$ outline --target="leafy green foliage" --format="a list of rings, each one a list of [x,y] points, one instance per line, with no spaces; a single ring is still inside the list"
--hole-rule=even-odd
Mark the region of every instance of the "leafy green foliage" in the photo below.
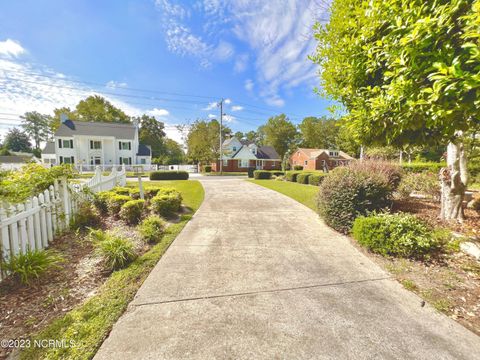
[[[163,235],[165,231],[166,225],[164,220],[158,216],[152,215],[147,218],[143,220],[141,224],[138,226],[138,230],[145,242],[150,243],[157,243],[161,240]]]
[[[139,139],[142,144],[149,145],[152,150],[152,157],[156,158],[162,154],[165,147],[165,138],[164,123],[156,120],[156,118],[152,116],[147,115],[143,115],[136,119],[140,124]]]
[[[355,218],[386,207],[390,204],[391,197],[393,190],[388,178],[384,174],[372,172],[365,168],[360,168],[347,166],[337,168],[326,176],[324,181],[320,184],[317,201],[318,211],[328,225],[341,232],[348,233]]]
[[[424,223],[413,215],[407,214],[388,214],[384,213],[374,215],[367,217],[362,216],[355,219],[352,230],[353,236],[362,246],[364,246],[373,252],[381,254],[385,256],[389,255],[393,256],[421,258],[439,248],[441,244],[437,238],[435,233]]]
[[[106,214],[108,211],[108,207],[107,202],[110,197],[115,195],[117,194],[111,191],[103,191],[94,194],[93,203],[96,207],[102,214]]]
[[[111,122],[112,123],[131,123],[131,118],[120,109],[116,107],[104,98],[98,95],[92,95],[81,101],[77,104],[75,111],[75,119],[81,121]]]
[[[271,117],[267,120],[266,124],[262,126],[259,130],[265,134],[265,144],[272,146],[278,153],[282,160],[286,153],[292,145],[297,135],[297,130],[295,126],[284,113],[277,116]]]
[[[293,168],[293,170],[298,171],[299,171],[303,170],[303,166],[301,165],[294,165]]]
[[[423,172],[421,173],[408,173],[403,176],[397,191],[400,197],[405,199],[408,198],[411,193],[414,192],[420,193],[429,197],[437,201],[440,197],[440,192],[438,176],[437,174],[428,172]]]
[[[314,117],[305,117],[299,127],[301,135],[302,141],[301,147],[323,149],[333,149],[338,148],[337,142],[338,132],[339,132],[338,121],[324,117],[320,118]]]
[[[189,173],[185,171],[152,171],[149,176],[150,180],[188,180],[189,176]]]
[[[128,224],[133,225],[138,224],[142,216],[144,210],[145,204],[145,200],[137,199],[139,200],[131,200],[126,202],[121,206],[120,213],[120,218]]]
[[[20,170],[8,172],[4,176],[0,177],[0,198],[12,203],[16,203],[24,201],[30,197],[35,196],[47,189],[53,184],[55,179],[60,179],[61,177],[72,178],[74,173],[72,166],[68,165],[55,166],[50,168],[45,168],[39,164],[29,163],[21,168]]]
[[[172,216],[179,211],[181,207],[182,197],[180,193],[175,190],[169,193],[165,193],[161,192],[151,199],[151,207],[154,212],[162,216],[168,217]]]
[[[303,172],[301,171],[286,171],[285,174],[285,178],[287,181],[296,182],[297,180],[297,176]]]
[[[11,128],[7,133],[5,137],[3,147],[8,150],[16,152],[32,152],[32,149],[29,137],[25,132],[23,132],[16,128]]]
[[[26,134],[33,140],[35,145],[35,149],[40,149],[40,143],[48,140],[51,134],[50,129],[50,122],[51,120],[49,116],[41,114],[35,111],[31,112],[26,112],[22,117],[21,115],[22,121],[21,126]]]
[[[127,239],[119,236],[111,232],[107,232],[100,230],[91,230],[89,236],[99,255],[104,259],[105,265],[108,270],[117,270],[125,267],[137,257],[133,243]]]
[[[14,256],[11,256],[5,264],[5,269],[10,272],[11,276],[18,277],[22,284],[30,284],[33,279],[37,279],[48,271],[59,267],[60,263],[64,262],[64,259],[57,253],[51,250],[35,250],[27,249],[27,251]]]
[[[428,171],[429,172],[438,174],[438,173],[442,167],[446,167],[446,163],[426,162],[413,162],[411,163],[404,163],[403,162],[402,167],[405,172],[412,172],[416,173]]]
[[[131,200],[131,197],[126,195],[118,195],[112,192],[112,193],[106,195],[107,197],[106,201],[108,212],[111,216],[118,216],[121,208],[125,203]]]
[[[189,130],[186,142],[188,150],[187,155],[187,159],[195,163],[201,162],[202,163],[209,163],[214,160],[219,158],[220,150],[219,142],[220,124],[216,119],[209,121],[198,120],[192,124]],[[231,130],[227,127],[223,125],[222,134],[224,140],[225,136],[231,134]]]
[[[273,174],[271,173],[273,172],[262,170],[255,170],[254,173],[254,179],[262,179],[264,180],[271,179]]]
[[[212,171],[212,167],[210,165],[206,165],[203,167],[203,171],[207,173],[210,173]]]
[[[304,184],[308,184],[309,182],[309,178],[312,174],[307,172],[303,172],[299,174],[298,174],[296,179],[297,183]]]
[[[324,179],[325,178],[325,174],[313,173],[315,174],[311,174],[308,178],[308,182],[310,185],[319,186]]]
[[[70,226],[74,229],[85,230],[88,228],[96,228],[100,226],[102,221],[100,214],[98,209],[90,203],[84,202],[80,204],[76,213],[72,219]]]

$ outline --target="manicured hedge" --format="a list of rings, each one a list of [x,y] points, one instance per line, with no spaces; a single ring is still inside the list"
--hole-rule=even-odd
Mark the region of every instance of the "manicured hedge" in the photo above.
[[[297,176],[303,172],[301,171],[288,171],[286,172],[285,173],[285,177],[287,181],[296,182],[297,180]]]
[[[189,173],[185,171],[152,171],[149,176],[150,180],[188,180],[189,176]]]
[[[143,212],[145,204],[144,200],[138,199],[140,200],[132,200],[128,201],[121,206],[120,213],[120,218],[130,225],[134,225],[138,224],[141,219]]]
[[[298,171],[303,170],[303,166],[301,165],[294,165],[293,170],[297,170]]]
[[[308,182],[310,185],[319,186],[324,179],[325,178],[325,174],[315,173],[313,174],[311,174],[308,178]]]
[[[277,176],[281,176],[285,175],[285,172],[284,171],[276,170],[270,170],[268,171],[272,173],[272,175]]]
[[[209,173],[212,171],[212,167],[209,165],[205,165],[203,169],[204,169],[204,172]]]
[[[364,246],[371,251],[386,256],[411,257],[420,258],[439,248],[440,244],[438,233],[436,234],[423,222],[411,214],[386,214],[385,213],[366,217],[362,216],[355,219],[352,230],[353,236],[362,246]]]
[[[446,164],[444,163],[428,162],[414,162],[410,163],[403,163],[402,166],[403,170],[407,172],[411,172],[415,173],[428,171],[429,172],[439,173],[439,172],[441,168],[446,166]]]
[[[151,199],[151,206],[153,211],[158,214],[162,216],[168,217],[173,216],[175,212],[179,211],[181,207],[182,197],[180,193],[174,190],[174,191],[167,193],[159,192],[156,196]]]
[[[298,174],[296,179],[297,181],[297,183],[304,184],[308,184],[309,177],[312,175],[311,173],[303,172],[299,174]]]
[[[267,179],[271,179],[272,175],[272,172],[268,171],[260,170],[255,170],[254,173],[254,178],[257,179],[263,179],[263,180]]]

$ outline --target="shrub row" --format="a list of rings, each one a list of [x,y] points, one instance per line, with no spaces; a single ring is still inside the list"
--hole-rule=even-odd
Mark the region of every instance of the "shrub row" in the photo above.
[[[403,162],[402,167],[405,172],[411,172],[415,173],[424,172],[431,172],[437,174],[438,174],[441,168],[446,166],[446,164],[444,163],[428,162],[413,162],[411,163],[404,163]]]
[[[286,173],[285,172],[277,170],[253,170],[252,175],[253,178],[258,179],[270,179],[274,176],[282,176]]]
[[[150,173],[149,178],[151,180],[188,180],[189,176],[189,173],[185,171],[154,171]]]

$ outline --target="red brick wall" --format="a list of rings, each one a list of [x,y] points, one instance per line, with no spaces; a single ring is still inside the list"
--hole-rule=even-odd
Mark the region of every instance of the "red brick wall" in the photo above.
[[[304,152],[300,151],[296,151],[295,153],[291,155],[289,162],[292,169],[296,165],[302,165],[304,170],[315,170],[316,168],[315,160],[313,160],[309,159],[307,155]],[[305,161],[307,162],[305,165]]]

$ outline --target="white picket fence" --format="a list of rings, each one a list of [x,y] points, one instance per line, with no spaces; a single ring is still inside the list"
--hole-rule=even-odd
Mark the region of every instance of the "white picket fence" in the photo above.
[[[124,186],[126,182],[126,171],[124,165],[119,172],[114,167],[110,175],[102,176],[101,168],[97,168],[93,177],[83,184],[69,184],[66,179],[57,180],[47,189],[42,193],[29,199],[23,203],[14,205],[4,203],[0,205],[0,281],[6,277],[7,273],[4,268],[3,264],[9,257],[24,253],[29,249],[37,250],[46,248],[57,233],[68,228],[71,219],[76,213],[80,203],[88,199],[88,193],[84,191],[87,187],[92,193],[108,190],[116,186]]]

